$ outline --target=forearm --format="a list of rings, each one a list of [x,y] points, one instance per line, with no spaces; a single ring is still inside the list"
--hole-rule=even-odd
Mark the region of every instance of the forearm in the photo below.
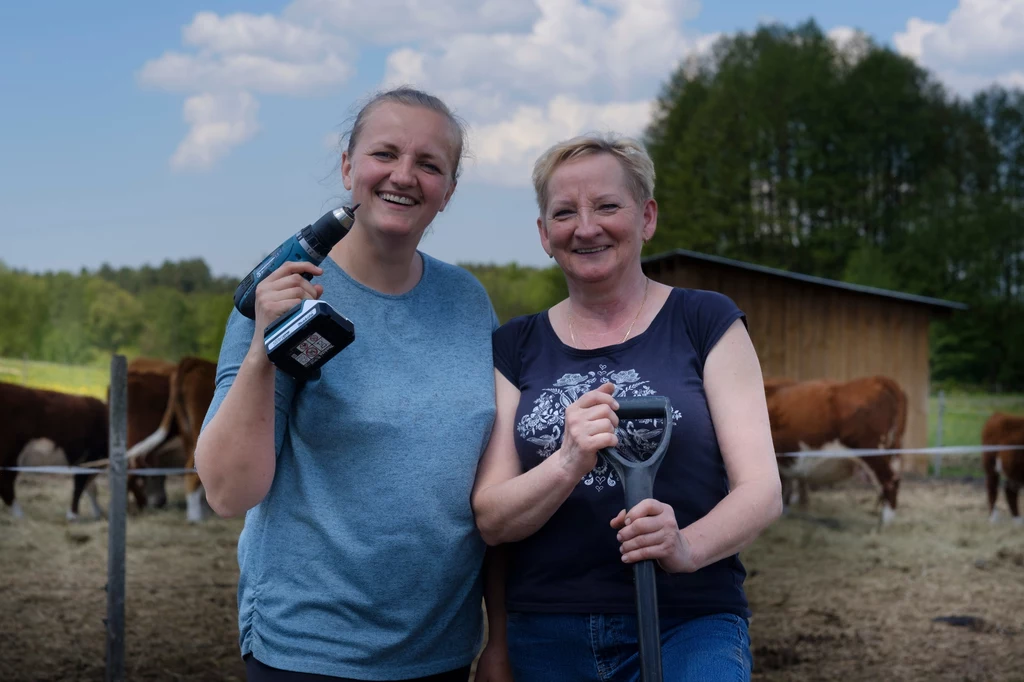
[[[478,527],[485,541],[491,546],[520,540],[531,535],[543,526],[568,497],[580,479],[580,475],[564,465],[557,451],[539,465],[528,471],[504,482],[488,486],[475,493],[473,504]]]
[[[781,490],[777,479],[766,478],[762,480],[757,479],[741,484],[735,488],[705,516],[680,531],[690,546],[698,569],[735,554],[750,545],[763,530],[780,516],[782,511]]]
[[[484,562],[484,594],[488,631],[488,646],[495,646],[506,647],[506,625],[505,587],[507,560],[507,551],[504,546],[488,547]]]
[[[258,504],[268,492],[275,473],[275,371],[261,345],[248,353],[242,363],[232,385],[216,413],[202,433],[196,446],[195,463],[212,509],[219,515],[226,517],[239,515]]]

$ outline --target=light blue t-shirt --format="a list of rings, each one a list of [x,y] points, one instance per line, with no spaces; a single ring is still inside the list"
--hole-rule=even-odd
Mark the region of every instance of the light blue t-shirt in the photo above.
[[[270,491],[262,502],[247,513],[238,545],[240,576],[238,595],[241,651],[274,668],[359,679],[393,680],[427,676],[469,665],[479,648],[482,635],[480,570],[485,547],[475,526],[470,500],[477,464],[489,437],[495,413],[491,334],[498,322],[484,288],[467,271],[423,255],[422,279],[410,292],[397,296],[382,294],[354,281],[329,258],[322,263],[324,274],[312,281],[324,285],[323,299],[354,324],[356,340],[323,366],[321,379],[302,385],[278,371],[276,382],[276,472]],[[218,365],[216,393],[204,424],[209,422],[228,391],[252,339],[255,323],[233,311],[229,319]]]

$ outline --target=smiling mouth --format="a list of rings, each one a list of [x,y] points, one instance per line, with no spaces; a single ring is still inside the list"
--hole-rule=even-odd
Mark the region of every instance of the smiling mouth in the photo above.
[[[417,202],[411,198],[386,192],[378,192],[377,196],[386,202],[406,206],[414,206]]]
[[[604,246],[599,247],[585,248],[578,249],[574,249],[573,252],[578,254],[587,255],[600,252],[608,249],[610,247]]]

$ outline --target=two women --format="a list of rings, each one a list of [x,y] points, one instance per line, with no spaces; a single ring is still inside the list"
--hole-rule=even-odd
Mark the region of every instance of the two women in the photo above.
[[[242,651],[251,680],[465,680],[480,639],[481,563],[485,544],[511,544],[507,578],[507,652],[519,682],[636,678],[636,632],[629,564],[646,558],[659,561],[665,670],[674,679],[718,679],[727,672],[750,674],[742,566],[735,555],[780,513],[781,502],[758,363],[738,309],[723,295],[665,287],[644,277],[639,252],[656,228],[652,162],[639,146],[626,140],[587,138],[558,145],[539,159],[535,174],[541,243],[566,274],[570,297],[547,311],[498,326],[484,290],[468,273],[418,252],[419,239],[455,190],[463,144],[463,129],[441,101],[409,88],[377,96],[359,113],[342,160],[342,178],[359,208],[355,225],[320,267],[287,263],[258,287],[255,323],[233,313],[222,348],[216,392],[195,457],[212,507],[221,515],[247,514],[239,545],[239,625]],[[325,298],[356,325],[356,341],[323,367],[321,379],[299,384],[275,371],[264,353],[260,331],[303,298]],[[640,451],[657,446],[657,430],[648,422],[619,422],[614,412],[617,396],[667,394],[675,408],[673,438],[652,499],[623,511],[620,484],[597,452],[608,445]],[[504,604],[490,598],[502,590],[502,567],[489,571],[491,640],[479,663],[478,680],[506,681]]]

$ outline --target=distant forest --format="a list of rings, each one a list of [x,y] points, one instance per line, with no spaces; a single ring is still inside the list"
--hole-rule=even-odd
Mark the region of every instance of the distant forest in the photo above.
[[[667,79],[644,137],[656,167],[660,226],[645,255],[684,248],[833,279],[965,302],[971,309],[932,325],[932,380],[968,384],[991,390],[1024,390],[1024,91],[994,87],[965,99],[950,92],[911,60],[861,37],[838,46],[812,22],[793,27],[775,25],[721,39],[710,53],[682,64]],[[74,363],[89,363],[117,351],[174,358],[190,354],[216,359],[236,280],[213,277],[202,259],[150,267],[73,273],[29,274],[0,267],[0,355]],[[501,319],[543,309],[565,296],[565,284],[559,270],[512,265],[464,265],[483,282]]]
[[[106,363],[113,352],[176,359],[190,354],[216,361],[238,278],[213,276],[202,258],[132,269],[103,266],[99,270],[37,274],[13,270],[0,263],[0,350],[0,356],[74,364]],[[564,280],[558,268],[530,268],[515,266],[467,266],[485,286],[501,320],[542,309],[566,296]]]

